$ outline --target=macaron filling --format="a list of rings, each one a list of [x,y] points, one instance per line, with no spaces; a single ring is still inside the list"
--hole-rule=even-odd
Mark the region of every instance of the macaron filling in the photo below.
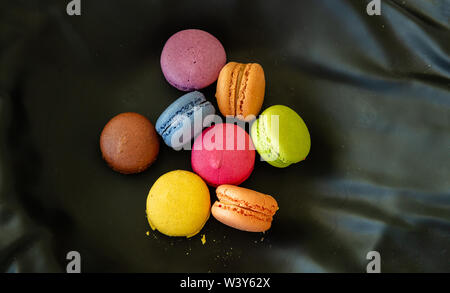
[[[216,201],[213,205],[219,208],[235,212],[243,216],[247,216],[256,218],[258,220],[266,222],[272,222],[272,216],[249,209],[236,205],[232,204],[224,203],[220,201]]]
[[[232,81],[230,85],[230,92],[231,96],[229,100],[230,100],[230,107],[233,116],[243,115],[243,105],[245,98],[245,93],[247,86],[248,76],[252,65],[251,63],[247,64],[240,64],[238,63],[233,71],[232,76]]]
[[[244,71],[246,66],[243,64],[239,64],[237,65],[238,73],[235,86],[234,87],[234,95],[235,96],[230,99],[230,103],[232,100],[234,104],[231,108],[234,116],[238,115],[240,111],[238,110],[239,104],[242,104],[242,98],[240,102],[239,101],[239,97],[240,97],[239,93],[242,86],[242,78],[244,74]],[[233,93],[233,90],[229,92]]]

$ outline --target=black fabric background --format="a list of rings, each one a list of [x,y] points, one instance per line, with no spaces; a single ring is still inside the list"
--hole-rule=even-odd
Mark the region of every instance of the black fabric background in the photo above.
[[[83,272],[365,272],[367,251],[380,251],[382,272],[450,272],[450,2],[446,0],[382,0],[382,16],[369,17],[366,13],[366,1],[325,0],[317,1],[124,1],[82,1],[82,16],[67,17],[64,6],[70,1],[2,1],[0,7],[0,270],[7,272],[65,272],[67,251],[75,250],[81,252]],[[163,145],[157,162],[147,171],[136,176],[124,176],[111,171],[101,159],[98,144],[100,131],[109,119],[120,112],[135,111],[144,114],[154,123],[161,112],[182,93],[171,87],[164,79],[159,66],[159,59],[163,44],[171,34],[186,28],[199,28],[211,32],[223,42],[229,61],[258,62],[265,68],[267,84],[264,108],[276,104],[285,104],[296,110],[308,125],[312,140],[312,149],[306,161],[285,169],[278,169],[258,160],[252,175],[243,185],[275,196],[280,206],[271,229],[264,235],[237,231],[210,219],[200,234],[191,239],[171,238],[150,230],[145,217],[145,201],[149,188],[160,175],[174,169],[190,170],[190,152],[176,152]],[[214,104],[215,84],[203,91]],[[206,234],[206,245],[200,243],[201,234]]]

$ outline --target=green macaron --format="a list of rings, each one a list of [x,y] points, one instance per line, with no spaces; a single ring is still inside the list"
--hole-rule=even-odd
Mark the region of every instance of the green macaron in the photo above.
[[[306,125],[300,116],[293,110],[287,106],[279,105],[268,107],[253,124],[251,128],[251,136],[257,151],[263,159],[273,166],[280,168],[284,168],[292,164],[304,160],[309,153],[311,144],[310,135]]]

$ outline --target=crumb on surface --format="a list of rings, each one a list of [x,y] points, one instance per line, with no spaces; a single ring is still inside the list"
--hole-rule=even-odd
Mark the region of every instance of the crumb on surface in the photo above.
[[[206,241],[206,236],[207,235],[203,234],[201,239],[202,245],[205,245]]]
[[[148,231],[146,231],[146,235],[149,236],[150,234],[150,232]]]

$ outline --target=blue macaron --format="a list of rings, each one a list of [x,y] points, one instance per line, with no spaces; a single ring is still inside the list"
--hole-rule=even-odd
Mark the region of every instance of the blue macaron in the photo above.
[[[215,108],[205,97],[202,93],[196,91],[185,94],[172,103],[158,118],[155,126],[157,131],[167,145],[175,149],[179,149],[187,144],[202,131],[203,120],[209,115],[215,114]]]

